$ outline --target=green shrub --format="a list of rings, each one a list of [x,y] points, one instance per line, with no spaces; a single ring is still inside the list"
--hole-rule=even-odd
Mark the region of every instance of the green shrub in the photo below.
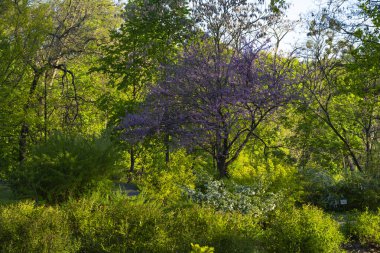
[[[190,252],[189,245],[193,242],[203,245],[207,245],[215,248],[215,252],[256,252],[261,246],[260,241],[262,230],[258,224],[257,220],[251,215],[246,215],[236,212],[230,212],[226,213],[217,211],[215,209],[202,207],[195,205],[190,206],[179,208],[168,212],[167,220],[170,221],[168,225],[168,233],[175,247],[170,250],[173,252]]]
[[[74,232],[81,242],[81,252],[165,252],[165,248],[168,241],[164,230],[162,226],[165,216],[162,209],[155,203],[142,201],[136,198],[129,198],[120,194],[106,196],[96,193],[77,200],[71,200],[64,207],[70,218],[71,225]]]
[[[252,216],[235,213],[222,213],[209,208],[203,208],[193,204],[189,204],[179,207],[172,207],[164,206],[158,201],[146,201],[142,197],[128,198],[122,195],[111,195],[108,199],[98,194],[94,194],[91,196],[69,201],[64,208],[68,214],[73,232],[81,242],[81,252],[191,252],[191,242],[214,247],[216,252],[252,252],[260,246],[259,239],[262,231],[257,222]]]
[[[191,243],[191,245],[192,249],[190,253],[214,253],[214,249],[213,247],[203,246],[198,245],[200,244],[195,244]]]
[[[319,206],[326,210],[339,211],[343,210],[347,211],[356,209],[361,210],[368,208],[371,210],[376,210],[380,205],[380,180],[364,173],[360,172],[355,172],[345,173],[341,175],[334,175],[328,172],[306,169],[300,172],[305,192],[304,202]],[[340,205],[340,199],[347,199],[347,205]]]
[[[365,211],[368,208],[372,210],[376,210],[380,205],[380,183],[378,178],[374,178],[369,175],[358,172],[352,172],[351,174],[347,175],[333,185],[325,189],[325,195],[330,196],[330,203],[340,203],[339,202],[340,199],[347,199],[347,205],[343,206],[338,206],[338,209],[351,210],[356,209]],[[329,207],[330,209],[334,209],[330,204]]]
[[[14,253],[29,253],[36,252],[40,253],[49,252],[76,252],[79,248],[79,242],[72,236],[67,217],[65,213],[56,208],[50,207],[34,207],[33,202],[20,202],[20,203],[7,206],[0,206],[0,252]]]
[[[115,168],[114,164],[117,157],[117,153],[110,139],[107,135],[92,138],[78,135],[62,134],[57,133],[50,137],[47,142],[36,146],[31,152],[29,157],[19,168],[12,171],[9,177],[9,182],[14,191],[18,193],[35,197],[40,197],[51,202],[61,202],[66,200],[70,197],[77,197],[89,190],[97,186],[98,183],[108,178]]]
[[[340,252],[340,246],[344,239],[339,230],[339,224],[321,210],[310,206],[305,206],[301,209],[293,209],[286,211],[277,211],[273,221],[270,222],[269,227],[266,233],[267,248],[269,252],[288,252],[292,253],[301,252],[314,252],[318,253],[323,252]]]
[[[348,200],[347,207],[344,208],[347,210],[357,209],[365,211],[368,208],[374,211],[380,206],[380,182],[379,178],[375,178],[370,175],[359,172],[353,172],[352,174],[347,176],[343,179],[337,182],[337,184],[333,188],[327,189],[334,192]]]
[[[130,153],[124,151],[123,157],[120,161],[120,165],[128,169],[122,177],[126,178],[136,184],[141,192],[149,199],[162,202],[168,204],[183,200],[183,191],[182,189],[184,186],[194,188],[194,180],[195,182],[194,170],[203,160],[193,154],[189,154],[186,149],[176,149],[170,152],[169,162],[166,162],[166,155],[163,151],[166,149],[159,140],[147,139],[143,145],[135,147],[134,171],[130,171]]]
[[[145,168],[144,173],[137,182],[143,194],[144,194],[150,198],[167,204],[174,203],[183,199],[183,187],[187,187],[194,188],[195,177],[191,168],[192,168],[194,160],[190,155],[187,155],[185,150],[177,150],[171,154],[170,162],[166,164],[164,158],[165,157],[145,157],[144,159],[148,160],[147,164],[147,168]],[[160,154],[154,154],[157,156]],[[155,153],[160,153],[156,151]]]
[[[237,212],[224,212],[190,203],[186,203],[174,205],[163,205],[161,201],[147,201],[143,196],[133,197],[128,197],[120,193],[103,193],[95,192],[90,195],[86,195],[78,199],[71,199],[63,205],[55,207],[34,207],[31,202],[0,208],[0,241],[0,252],[189,252],[196,249],[191,247],[191,243],[202,245],[208,245],[209,249],[214,248],[217,253],[250,252],[263,252],[265,245],[263,241],[265,233],[254,215]],[[270,242],[274,242],[271,237]],[[278,241],[274,243],[282,243]]]
[[[350,237],[354,239],[359,240],[361,244],[375,244],[380,245],[380,209],[376,212],[370,212],[367,210],[361,213],[357,213],[351,216],[349,220],[346,224],[346,231]]]
[[[275,192],[287,190],[292,190],[297,187],[295,179],[295,175],[297,171],[295,166],[289,164],[286,158],[287,154],[282,154],[285,151],[277,150],[278,155],[281,154],[280,158],[276,156],[274,151],[264,157],[263,153],[257,150],[252,152],[248,150],[244,150],[237,159],[229,168],[229,173],[232,179],[236,182],[243,185],[261,185],[261,188],[265,187],[268,191]]]

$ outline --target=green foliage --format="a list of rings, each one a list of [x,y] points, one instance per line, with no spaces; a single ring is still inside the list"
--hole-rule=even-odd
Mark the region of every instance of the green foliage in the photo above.
[[[261,188],[265,189],[266,191],[277,192],[281,191],[291,193],[296,197],[294,192],[297,188],[298,183],[297,183],[296,179],[297,170],[295,166],[289,162],[289,152],[285,149],[274,150],[268,154],[264,154],[261,150],[261,146],[255,143],[256,148],[251,151],[247,150],[241,153],[238,159],[233,163],[229,169],[229,174],[234,181],[240,184],[250,186],[254,185]]]
[[[186,205],[178,207],[166,207],[155,201],[147,201],[141,197],[133,198],[112,194],[107,197],[97,194],[71,201],[64,207],[70,218],[70,222],[75,234],[81,240],[81,252],[187,252],[191,250],[190,244],[194,242],[214,247],[217,252],[249,252],[258,247],[261,230],[254,217],[235,213],[224,214],[208,208],[201,208],[195,205]]]
[[[10,185],[14,191],[38,198],[40,196],[50,202],[60,202],[66,200],[71,196],[76,197],[93,188],[100,182],[105,180],[117,169],[114,165],[117,158],[118,153],[114,145],[107,134],[97,137],[89,137],[72,134],[66,134],[56,133],[45,143],[35,146],[31,152],[30,157],[16,169],[11,172],[9,176]]]
[[[300,252],[340,252],[340,246],[344,239],[339,230],[339,224],[329,216],[325,214],[321,210],[311,206],[303,206],[302,210],[293,208],[286,211],[278,211],[275,216],[273,221],[270,221],[266,235],[267,241],[266,247],[269,252],[289,252],[293,253]]]
[[[324,160],[335,170],[348,167],[367,173],[377,169],[375,161],[378,153],[374,148],[379,142],[377,137],[379,126],[379,99],[378,84],[379,74],[377,60],[379,55],[378,30],[373,18],[378,15],[374,1],[358,0],[359,9],[355,14],[346,12],[349,8],[344,7],[333,1],[326,8],[322,8],[320,13],[313,15],[309,25],[310,31],[309,35],[313,45],[309,54],[311,60],[304,64],[307,72],[313,74],[303,80],[302,84],[304,88],[303,100],[300,104],[300,112],[303,117],[294,135],[301,149],[304,163],[315,160],[315,165],[323,169],[327,168],[320,162]],[[347,20],[347,15],[355,15],[355,18]]]
[[[75,0],[54,0],[38,1],[30,0],[16,1],[4,0],[0,4],[0,119],[2,123],[0,127],[0,172],[1,176],[14,168],[19,161],[23,160],[27,151],[32,146],[42,140],[46,140],[51,133],[56,130],[66,130],[90,134],[99,133],[104,127],[107,114],[97,110],[94,103],[102,92],[102,88],[107,80],[105,76],[98,76],[88,73],[88,69],[94,64],[93,59],[99,57],[96,53],[99,49],[99,45],[106,42],[109,37],[109,29],[116,27],[117,19],[117,8],[112,0],[87,0],[83,1]]]
[[[209,208],[204,208],[191,204],[167,207],[156,201],[148,201],[141,197],[131,198],[119,193],[102,193],[96,192],[78,199],[70,199],[65,205],[54,207],[35,207],[32,202],[0,207],[0,238],[2,242],[0,246],[1,252],[188,252],[192,250],[191,243],[196,243],[202,245],[209,245],[209,249],[215,248],[215,252],[260,252],[261,246],[260,239],[263,232],[255,218],[250,215],[243,215],[239,213],[221,213]]]
[[[214,249],[213,247],[203,246],[198,245],[200,244],[195,244],[191,243],[191,247],[192,247],[191,253],[214,253]]]
[[[156,79],[159,74],[159,68],[160,64],[171,62],[178,51],[178,44],[183,42],[187,32],[187,26],[189,22],[187,18],[188,11],[186,1],[179,0],[171,1],[162,0],[158,1],[148,0],[149,1],[137,0],[128,1],[122,14],[124,21],[120,28],[111,32],[111,39],[112,43],[106,46],[104,52],[105,56],[102,60],[100,70],[113,75],[119,89],[128,90],[128,87],[134,86],[132,94],[134,100],[146,91],[146,85]]]
[[[359,240],[360,244],[375,244],[380,245],[380,209],[378,209],[377,212],[370,212],[367,210],[361,213],[354,213],[350,215],[348,220],[345,226],[346,233],[353,239]]]
[[[102,108],[110,114],[111,124],[118,124],[121,116],[124,116],[126,110],[132,113],[136,108],[137,104],[143,102],[150,85],[153,84],[164,74],[160,68],[162,64],[166,64],[173,61],[180,50],[180,46],[186,39],[189,32],[189,26],[190,21],[187,17],[188,12],[187,1],[179,0],[162,0],[158,1],[152,0],[129,0],[124,6],[124,10],[121,15],[124,21],[121,26],[111,31],[110,36],[111,42],[102,47],[103,51],[102,57],[98,62],[98,66],[93,66],[93,69],[108,74],[111,79],[109,85],[117,88],[117,91],[112,91],[101,97],[99,103]],[[122,90],[123,94],[118,94]]]
[[[169,231],[174,245],[177,245],[177,249],[173,251],[183,252],[191,242],[195,242],[201,245],[208,245],[214,247],[216,252],[253,252],[261,247],[260,239],[263,232],[258,224],[258,220],[252,215],[246,215],[236,212],[224,213],[208,207],[200,207],[196,205],[177,208],[168,213],[167,219],[171,220]]]
[[[364,210],[368,208],[372,210],[376,210],[380,204],[380,184],[378,179],[367,174],[356,172],[351,172],[341,173],[341,175],[334,175],[330,173],[309,169],[311,170],[304,170],[300,173],[304,191],[303,201],[317,205],[327,210],[350,210],[355,209]],[[340,199],[347,199],[347,205],[340,205]]]
[[[0,120],[2,123],[0,126],[0,176],[14,167],[16,163],[17,151],[15,148],[18,144],[18,138],[20,121],[24,116],[24,107],[27,102],[29,91],[28,85],[33,81],[33,74],[28,65],[27,59],[29,60],[41,48],[47,32],[52,28],[52,21],[49,15],[50,13],[46,4],[30,5],[30,1],[15,1],[5,0],[0,2],[0,110]],[[29,115],[28,120],[32,121]]]
[[[106,126],[117,125],[125,111],[134,112],[145,101],[148,90],[167,74],[161,67],[166,64],[176,65],[178,54],[182,54],[184,44],[189,45],[195,32],[212,44],[221,37],[240,36],[245,28],[235,34],[241,27],[228,21],[231,13],[222,14],[219,25],[207,27],[207,23],[218,24],[217,10],[207,1],[201,1],[208,11],[191,21],[189,17],[198,11],[194,5],[182,0],[131,0],[121,6],[110,0],[70,0],[22,1],[2,0],[0,6],[0,252],[267,252],[339,252],[343,238],[339,231],[337,222],[317,208],[308,206],[297,209],[295,203],[310,203],[326,210],[343,211],[358,209],[363,212],[349,215],[344,226],[347,236],[364,244],[380,244],[380,183],[379,100],[380,10],[374,1],[360,0],[358,16],[369,20],[358,27],[345,26],[350,35],[344,35],[341,30],[344,20],[338,20],[330,9],[323,8],[322,16],[314,15],[310,27],[307,61],[298,62],[286,57],[269,56],[270,61],[288,63],[292,70],[289,76],[300,77],[303,99],[265,120],[264,125],[256,128],[246,146],[228,168],[229,180],[219,181],[214,179],[213,148],[208,154],[185,147],[179,150],[169,139],[170,161],[165,163],[165,146],[162,140],[165,133],[136,144],[127,143],[124,160],[120,159],[120,143],[113,143],[107,134],[101,135]],[[121,192],[111,192],[110,176],[129,166],[130,154],[135,157],[135,167],[125,175],[140,187],[141,195],[130,198]],[[238,131],[246,122],[227,109],[237,123],[222,133],[230,136],[234,133],[244,134],[247,130]],[[277,15],[286,10],[287,4],[282,0],[270,0],[268,8]],[[19,195],[36,198],[36,202],[18,202],[8,186]],[[244,10],[235,7],[239,23],[244,23]],[[230,51],[233,46],[217,42],[219,50]],[[277,18],[269,18],[273,31],[277,35]],[[38,206],[41,197],[43,202],[58,206]],[[347,205],[340,205],[340,199],[347,199]],[[216,48],[204,46],[201,50],[212,50]],[[205,26],[193,24],[205,20]],[[237,6],[241,2],[225,1]],[[249,105],[239,104],[239,110]]]
[[[10,203],[15,202],[13,194],[10,188],[5,183],[0,180],[0,205],[2,204],[6,204]]]
[[[368,176],[364,174],[355,174],[347,176],[340,180],[333,186],[327,189],[330,193],[343,198],[347,199],[348,203],[347,204],[346,210],[355,209],[363,210],[367,208],[372,210],[376,210],[380,205],[380,184],[378,178],[373,178]]]
[[[333,194],[327,190],[332,187],[337,183],[333,176],[329,171],[324,171],[313,169],[300,169],[299,174],[299,181],[301,186],[302,184],[303,193],[301,197],[303,202],[310,203],[326,209],[332,208],[336,206],[336,202],[340,196],[335,197],[331,195]]]
[[[329,129],[311,113],[305,113],[306,108],[300,107],[299,112],[295,111],[293,112],[290,120],[295,126],[292,130],[292,135],[288,139],[288,144],[297,149],[299,153],[297,158],[298,166],[302,168],[314,168],[323,171],[338,171],[342,158],[336,155],[342,152],[342,146],[337,138],[335,137],[333,132]]]
[[[96,193],[81,199],[69,201],[65,207],[66,212],[69,214],[71,224],[77,236],[81,242],[80,252],[165,252],[166,245],[169,245],[168,237],[164,228],[165,214],[160,206],[153,202],[144,203],[144,201],[138,200],[128,200],[126,196],[118,195],[114,195],[106,197]]]
[[[60,252],[77,252],[80,244],[73,236],[66,213],[58,208],[48,207],[35,207],[31,201],[5,206],[0,206],[0,251],[11,253],[26,253],[33,252],[37,253]]]
[[[143,174],[138,181],[138,184],[142,190],[142,192],[147,197],[167,203],[173,203],[182,199],[183,199],[183,187],[194,188],[195,178],[192,169],[194,165],[199,161],[197,161],[183,149],[171,153],[171,157],[170,162],[166,164],[165,161],[164,152],[156,150],[144,155],[141,159],[145,168]]]
[[[222,211],[238,211],[244,213],[253,213],[258,216],[265,214],[280,206],[288,205],[292,205],[298,197],[298,186],[296,180],[296,170],[293,166],[288,164],[285,159],[280,159],[281,156],[288,156],[280,150],[276,153],[268,154],[265,158],[259,150],[260,145],[252,144],[249,144],[256,147],[256,151],[250,153],[248,148],[242,152],[239,157],[229,168],[230,180],[221,181],[215,180],[203,170],[196,170],[197,180],[195,189],[190,188],[186,189],[188,196],[194,201],[203,205],[207,205]]]
[[[78,199],[70,199],[65,205],[54,207],[36,207],[30,202],[0,207],[0,224],[2,228],[0,235],[2,251],[9,252],[191,252],[214,252],[242,252],[339,252],[339,246],[343,239],[338,228],[338,224],[320,210],[306,205],[301,209],[293,209],[285,211],[278,210],[273,218],[267,220],[265,231],[259,226],[259,220],[252,215],[243,214],[236,212],[220,212],[213,209],[192,204],[178,205],[164,205],[156,201],[148,201],[141,196],[130,198],[118,192],[111,192],[105,193],[96,192]],[[209,245],[202,248],[198,245]]]

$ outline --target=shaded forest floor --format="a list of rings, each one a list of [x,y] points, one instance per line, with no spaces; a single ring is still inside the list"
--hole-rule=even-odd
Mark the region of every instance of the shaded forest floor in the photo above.
[[[14,196],[10,188],[4,182],[0,180],[0,204],[8,204],[16,202],[18,200],[15,200]]]
[[[352,242],[345,244],[341,247],[348,252],[353,253],[379,253],[380,251],[380,246],[378,245],[362,245],[358,242]]]

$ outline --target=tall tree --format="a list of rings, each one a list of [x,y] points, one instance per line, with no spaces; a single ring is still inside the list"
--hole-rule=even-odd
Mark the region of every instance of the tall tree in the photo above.
[[[170,69],[171,76],[156,87],[148,98],[150,106],[143,111],[140,118],[135,115],[127,115],[123,123],[127,138],[131,139],[159,131],[169,133],[181,143],[189,147],[197,147],[207,152],[215,159],[220,178],[228,176],[227,169],[230,164],[235,161],[244,147],[251,138],[260,138],[254,130],[267,119],[271,113],[281,106],[285,105],[292,97],[291,92],[292,84],[290,78],[284,75],[279,79],[270,73],[270,66],[265,55],[254,51],[245,51],[233,57],[226,55],[215,61],[208,48],[191,48],[185,55],[181,62]]]
[[[377,168],[380,164],[380,160],[377,154],[380,149],[380,65],[379,61],[380,55],[380,10],[378,1],[360,0],[359,5],[361,12],[359,12],[361,19],[366,21],[359,26],[357,24],[353,29],[353,36],[359,41],[359,45],[350,52],[353,57],[353,61],[348,64],[347,68],[350,74],[351,84],[357,86],[354,90],[355,94],[359,97],[360,108],[357,113],[362,131],[361,137],[365,151],[362,159],[364,168],[373,174],[379,176],[380,172]]]
[[[198,22],[198,28],[206,30],[204,36],[188,44],[180,55],[178,62],[165,67],[166,76],[152,91],[148,97],[145,105],[138,114],[128,114],[122,123],[125,130],[125,136],[128,140],[132,141],[145,135],[158,132],[169,135],[177,139],[179,143],[186,143],[205,150],[216,160],[219,177],[228,177],[227,168],[236,159],[251,137],[257,137],[255,130],[274,110],[288,102],[291,98],[289,90],[292,88],[289,71],[292,67],[282,69],[282,75],[273,68],[273,61],[276,65],[280,62],[270,60],[270,56],[261,50],[266,40],[265,33],[274,19],[271,12],[261,12],[257,5],[241,1],[226,1],[213,2],[199,1],[193,1],[193,16]]]
[[[370,24],[367,17],[354,16],[364,22],[357,23],[350,20],[349,24],[346,19],[341,19],[342,9],[332,5],[322,9],[320,13],[314,14],[309,25],[310,30],[309,35],[310,39],[307,44],[307,54],[303,55],[305,69],[307,73],[302,85],[305,89],[306,109],[324,123],[331,133],[331,144],[337,141],[341,144],[339,146],[342,156],[343,164],[352,164],[351,169],[355,167],[360,171],[369,171],[372,167],[371,162],[374,153],[373,149],[378,141],[379,112],[378,85],[378,75],[375,67],[379,61],[372,58],[376,50],[375,46],[368,46],[368,43],[377,43],[372,39],[367,39],[377,32],[375,28],[367,37],[362,34],[372,29],[365,28]],[[364,7],[362,3],[357,10]]]
[[[34,70],[30,68],[31,60],[42,46],[47,31],[52,28],[52,22],[50,18],[44,15],[48,10],[48,4],[35,5],[31,2],[25,1],[2,1],[0,15],[1,19],[0,24],[0,56],[2,60],[0,63],[0,84],[1,108],[0,115],[2,123],[1,125],[2,151],[3,155],[7,156],[1,163],[2,170],[7,167],[12,159],[15,147],[16,146],[22,121],[26,116],[24,112],[29,104],[28,98],[30,93],[33,93]],[[24,141],[19,140],[22,148],[19,153],[25,154]]]
[[[189,28],[188,9],[187,2],[183,0],[133,0],[126,3],[122,16],[124,21],[120,28],[113,31],[111,37],[111,43],[105,47],[105,57],[102,58],[99,70],[110,75],[114,86],[125,94],[116,97],[109,94],[104,96],[103,101],[105,107],[112,107],[113,121],[111,124],[117,124],[121,116],[125,114],[125,109],[130,112],[133,112],[138,104],[143,101],[148,91],[148,85],[157,82],[155,81],[163,75],[161,65],[170,63],[174,60],[177,53],[181,49],[181,44],[189,38]],[[136,144],[129,147],[130,151],[130,172],[134,171],[137,146]],[[167,146],[167,161],[169,158],[168,144]]]
[[[122,14],[123,22],[121,27],[112,31],[110,43],[104,47],[104,56],[100,62],[99,70],[108,74],[113,78],[113,84],[120,90],[127,93],[128,98],[132,104],[143,100],[146,93],[148,84],[152,83],[160,77],[161,70],[160,65],[172,62],[178,51],[182,42],[188,38],[189,21],[187,17],[188,9],[186,1],[178,0],[133,0],[126,3]],[[120,112],[116,117],[120,117]]]

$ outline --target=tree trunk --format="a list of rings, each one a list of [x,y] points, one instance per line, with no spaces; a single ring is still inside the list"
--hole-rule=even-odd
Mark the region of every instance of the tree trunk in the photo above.
[[[133,179],[133,177],[135,173],[135,160],[136,162],[135,152],[133,146],[132,146],[129,151],[130,157],[130,165],[129,170],[127,174],[127,179],[129,184]]]
[[[217,169],[219,174],[219,178],[221,179],[224,178],[228,178],[227,167],[226,161],[225,157],[221,156],[223,157],[218,157],[217,160]]]
[[[26,157],[26,156],[27,136],[29,132],[29,127],[26,122],[23,122],[21,128],[19,139],[19,161],[20,163],[24,161]]]
[[[165,135],[165,139],[164,141],[166,150],[165,151],[165,160],[166,164],[168,164],[170,160],[170,145],[169,147],[170,135],[168,134]]]
[[[26,157],[27,143],[27,137],[29,133],[29,127],[26,121],[26,119],[22,122],[19,138],[19,161],[20,163],[24,161]],[[27,116],[28,110],[30,106],[31,100],[37,87],[38,82],[42,72],[41,68],[40,70],[35,70],[34,72],[34,76],[29,92],[29,94],[27,102],[24,106],[24,113],[25,117]]]
[[[130,167],[129,171],[131,174],[134,173],[135,169],[135,156],[134,149],[135,148],[131,147],[130,152]]]
[[[215,157],[217,168],[219,175],[220,179],[229,177],[227,170],[228,164],[227,160],[229,157],[228,139],[228,135],[222,136],[219,134],[217,134],[217,140],[215,152]]]

